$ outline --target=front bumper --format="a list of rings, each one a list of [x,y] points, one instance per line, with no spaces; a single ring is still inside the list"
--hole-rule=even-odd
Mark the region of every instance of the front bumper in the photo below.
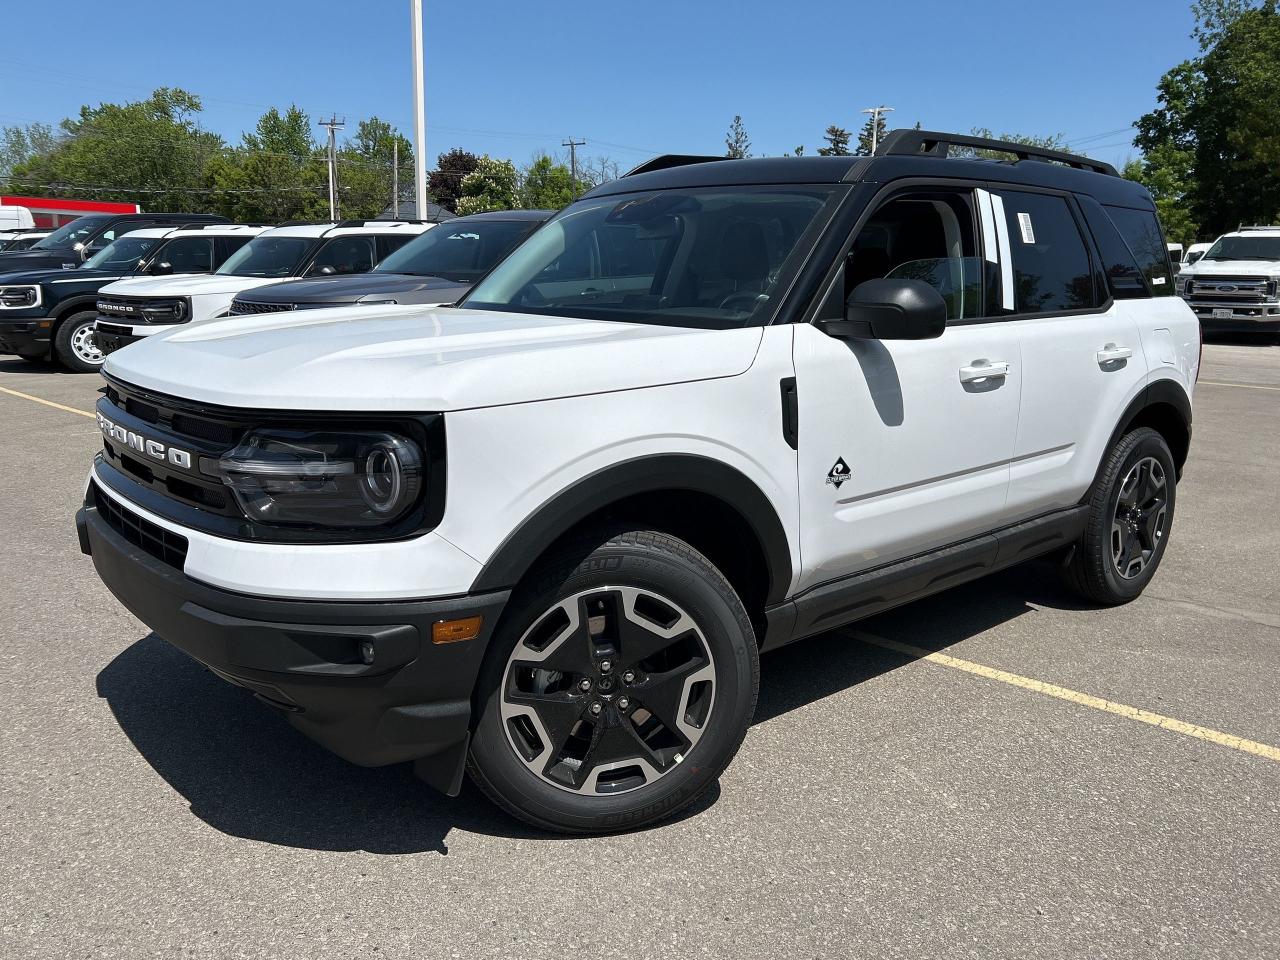
[[[1203,329],[1208,331],[1244,333],[1269,333],[1280,332],[1280,303],[1265,301],[1244,302],[1236,301],[1212,301],[1184,298],[1200,321]],[[1225,311],[1230,311],[1228,316],[1214,316]]]
[[[46,318],[0,319],[0,353],[18,354],[24,356],[48,356],[50,349],[50,336],[51,322]]]
[[[143,338],[133,333],[130,327],[111,323],[100,319],[95,322],[95,339],[98,346],[104,355],[108,355],[122,348]]]
[[[434,787],[455,796],[460,786],[471,724],[472,693],[487,644],[510,591],[419,601],[296,601],[244,596],[201,584],[142,547],[148,535],[145,524],[123,527],[100,513],[92,484],[89,499],[75,517],[82,550],[91,555],[99,576],[119,601],[158,635],[223,677],[283,711],[296,728],[351,763],[372,767],[415,759],[419,775]],[[482,633],[474,640],[443,645],[430,642],[433,622],[482,615]],[[374,644],[373,664],[364,663],[359,650],[365,640]],[[140,519],[126,513],[126,525]]]

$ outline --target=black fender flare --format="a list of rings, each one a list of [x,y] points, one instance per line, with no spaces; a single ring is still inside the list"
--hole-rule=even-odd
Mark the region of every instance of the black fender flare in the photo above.
[[[51,332],[56,332],[56,328],[72,314],[86,310],[96,310],[97,296],[96,292],[92,294],[77,294],[59,302],[51,312],[55,319]]]
[[[661,454],[622,461],[584,477],[545,502],[512,531],[484,565],[471,589],[476,592],[509,589],[516,585],[536,559],[564,533],[594,513],[635,495],[668,491],[693,491],[712,496],[731,507],[747,524],[762,549],[769,572],[768,604],[782,601],[792,578],[791,554],[785,529],[771,501],[752,480],[735,468],[711,458],[689,454]]]
[[[1174,408],[1185,429],[1189,446],[1192,430],[1192,403],[1183,386],[1177,381],[1167,378],[1161,378],[1151,382],[1138,393],[1119,419],[1099,462],[1095,475],[1095,482],[1109,453],[1143,411],[1153,406],[1166,405]],[[1185,459],[1185,453],[1176,464],[1180,478]],[[1173,452],[1178,458],[1178,450]]]

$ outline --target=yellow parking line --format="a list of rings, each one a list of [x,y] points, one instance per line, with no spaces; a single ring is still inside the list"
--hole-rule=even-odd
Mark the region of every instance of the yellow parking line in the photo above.
[[[1254,384],[1237,383],[1206,380],[1200,380],[1197,385],[1203,384],[1210,385],[1262,390],[1273,391],[1280,391],[1280,386],[1273,386]]]
[[[1280,748],[1189,723],[1139,708],[1101,698],[973,662],[850,629],[847,635],[867,643],[974,675],[1143,723],[1271,760],[1280,762]]]
[[[68,406],[52,401],[17,391],[0,386],[0,392],[41,404],[70,413],[92,418],[96,416],[95,413],[82,410]]]

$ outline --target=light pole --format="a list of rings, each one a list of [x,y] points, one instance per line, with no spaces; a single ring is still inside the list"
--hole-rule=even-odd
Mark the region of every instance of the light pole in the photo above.
[[[413,86],[415,191],[416,217],[423,220],[427,219],[426,139],[425,129],[423,47],[422,0],[410,0],[413,59]]]
[[[861,111],[861,113],[872,115],[872,134],[871,153],[874,154],[878,145],[878,136],[879,122],[881,114],[889,112],[894,112],[895,108],[882,105],[876,107],[868,108]]]
[[[337,222],[337,206],[336,149],[336,131],[344,127],[345,119],[338,121],[334,113],[329,121],[323,121],[319,125],[327,128],[328,132],[329,199],[330,205],[330,220]]]

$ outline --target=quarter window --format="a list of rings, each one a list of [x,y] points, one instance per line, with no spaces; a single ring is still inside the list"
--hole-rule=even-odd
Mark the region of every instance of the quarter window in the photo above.
[[[1144,276],[1128,247],[1112,220],[1097,201],[1087,196],[1078,196],[1077,198],[1102,260],[1107,282],[1115,299],[1134,299],[1147,297],[1149,293]]]
[[[999,195],[1003,203],[1012,262],[1014,311],[1019,314],[1048,313],[1091,308],[1098,306],[1089,254],[1067,201],[1063,197],[1003,190]]]
[[[1174,288],[1168,251],[1155,212],[1121,207],[1107,206],[1107,212],[1124,239],[1151,287],[1154,296],[1173,295]]]

